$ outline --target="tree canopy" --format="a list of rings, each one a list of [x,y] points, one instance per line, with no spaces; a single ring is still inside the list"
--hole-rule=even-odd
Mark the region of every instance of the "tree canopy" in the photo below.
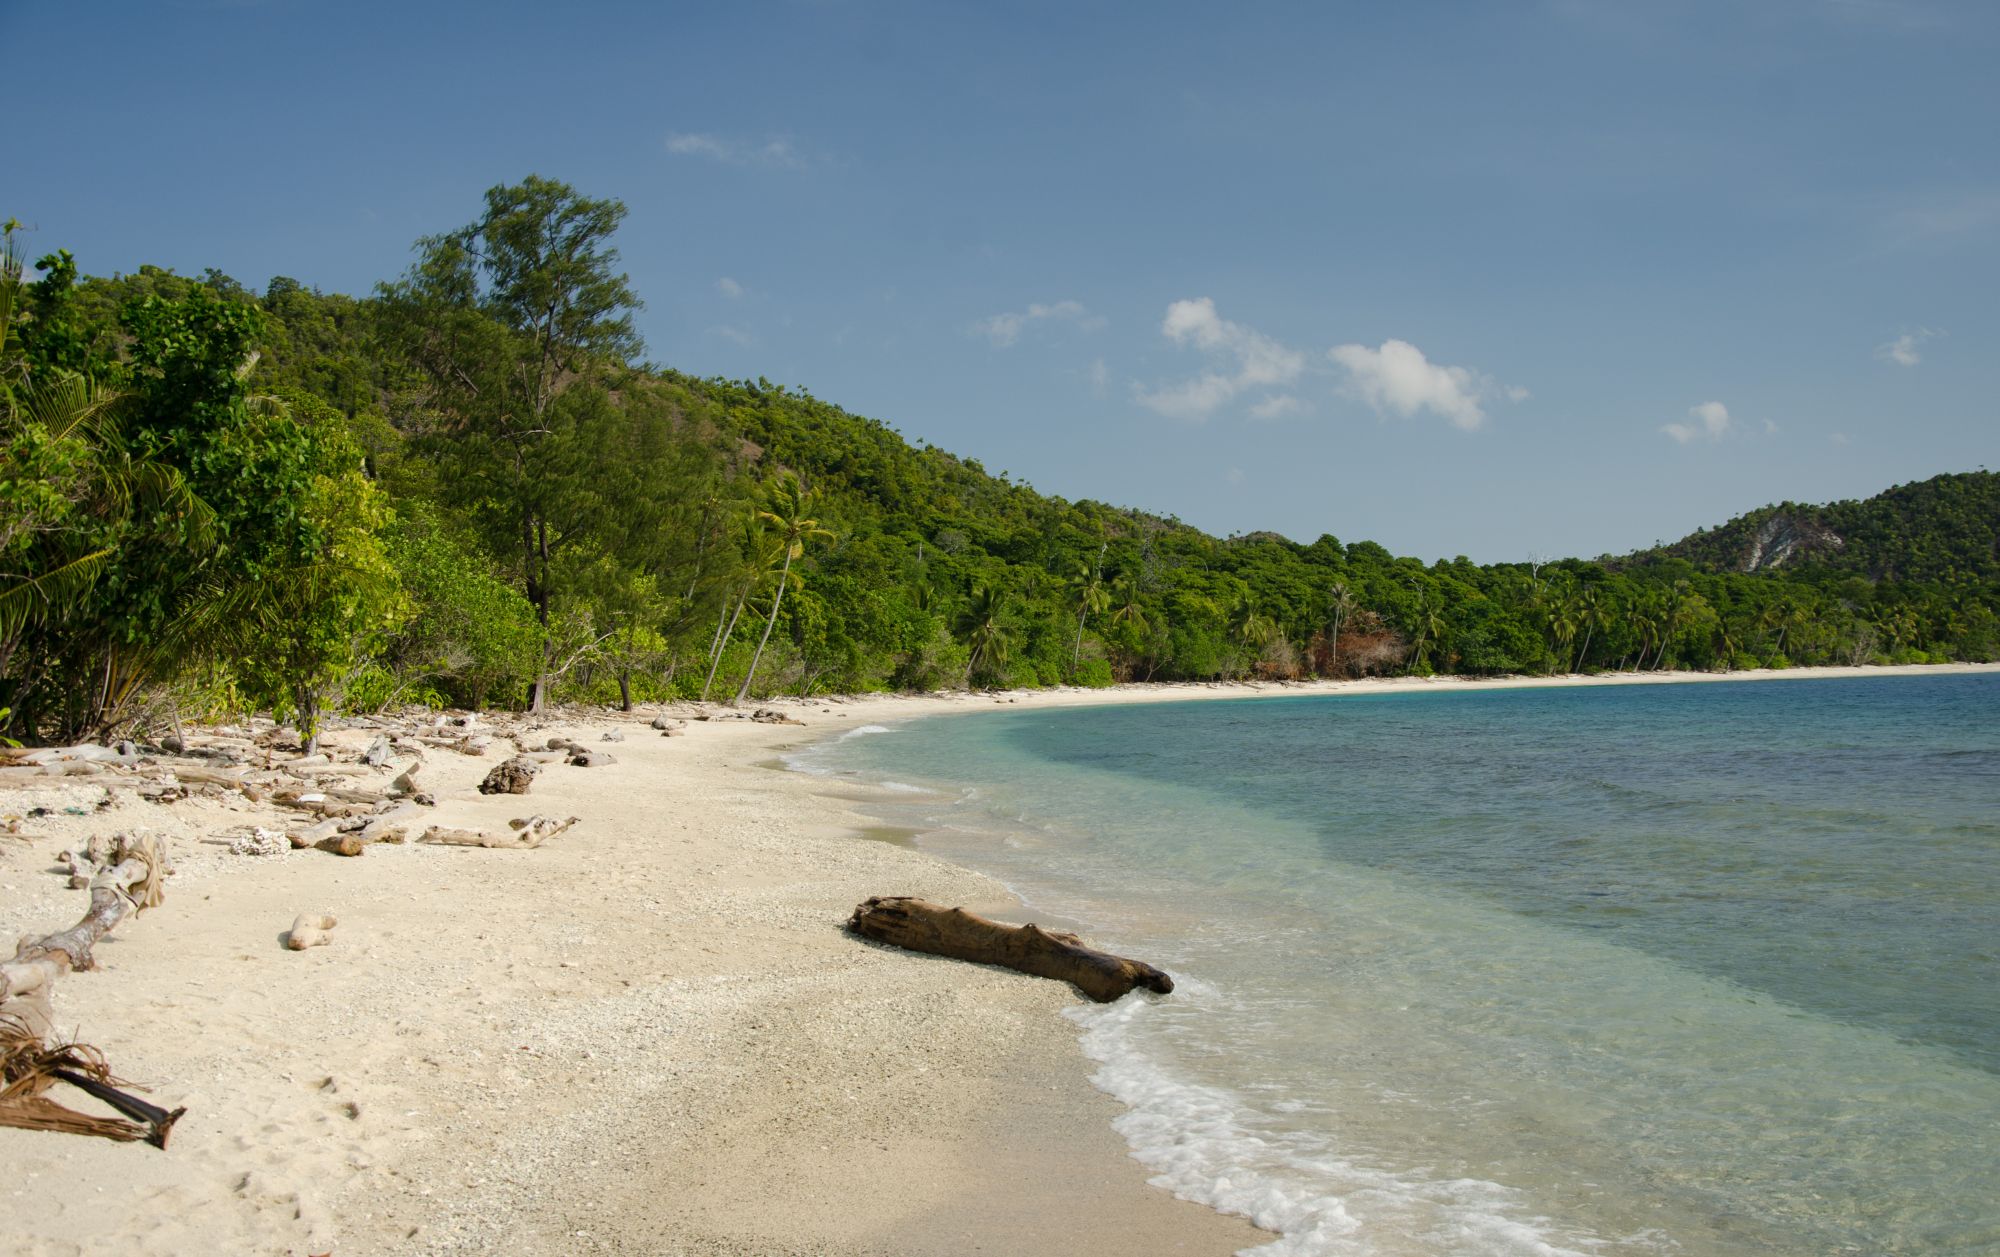
[[[979,685],[1107,684],[1121,680],[1341,677],[1403,672],[1522,673],[2000,659],[2000,476],[1944,475],[1860,502],[1767,507],[1673,545],[1621,558],[1484,565],[1399,558],[1373,542],[1206,534],[1167,516],[1049,496],[800,390],[763,381],[700,379],[643,363],[631,316],[640,307],[614,247],[625,207],[536,176],[491,190],[473,223],[419,240],[408,271],[363,298],[324,293],[281,275],[257,292],[220,273],[85,276],[67,251],[46,253],[29,279],[10,230],[0,304],[0,734],[72,738],[174,713],[268,705],[310,729],[321,712],[404,701],[479,706]]]

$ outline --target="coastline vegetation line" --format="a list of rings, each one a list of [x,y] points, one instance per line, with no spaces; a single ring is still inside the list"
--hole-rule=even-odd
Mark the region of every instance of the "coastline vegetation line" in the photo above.
[[[155,267],[91,278],[60,248],[25,266],[19,224],[8,223],[0,272],[0,738],[57,743],[266,708],[312,738],[323,715],[403,704],[540,709],[555,701],[633,704],[733,692],[738,701],[781,694],[1458,674],[1477,677],[1982,661],[2000,658],[2000,475],[1946,474],[1860,502],[1766,507],[1672,545],[1621,557],[1487,564],[1396,557],[1377,543],[1256,533],[1220,538],[1147,511],[1055,497],[770,380],[698,379],[646,361],[631,316],[640,306],[613,243],[625,207],[536,175],[491,189],[474,223],[421,239],[406,273],[357,299],[275,276],[257,291],[213,269],[194,279]]]

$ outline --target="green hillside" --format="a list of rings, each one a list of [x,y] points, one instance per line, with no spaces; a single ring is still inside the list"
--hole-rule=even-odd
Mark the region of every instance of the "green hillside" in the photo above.
[[[1766,509],[1666,549],[1619,561],[1427,565],[1367,541],[1210,536],[1168,517],[1045,495],[804,392],[765,381],[702,380],[645,362],[613,245],[622,207],[534,177],[493,191],[471,225],[420,241],[415,265],[363,297],[328,294],[282,276],[254,289],[218,273],[87,277],[60,251],[23,268],[12,232],[0,305],[0,731],[20,739],[69,739],[204,713],[274,708],[309,731],[320,713],[402,702],[503,706],[946,687],[1456,672],[1483,674],[2000,658],[1993,476],[1944,476],[1860,503]]]
[[[1787,568],[1858,574],[1872,581],[1991,582],[2000,579],[2000,474],[1981,472],[1942,475],[1896,487],[1868,499],[1817,506],[1783,503],[1749,512],[1716,529],[1701,531],[1671,545],[1633,557],[1639,561],[1679,557],[1711,572],[1758,572]]]

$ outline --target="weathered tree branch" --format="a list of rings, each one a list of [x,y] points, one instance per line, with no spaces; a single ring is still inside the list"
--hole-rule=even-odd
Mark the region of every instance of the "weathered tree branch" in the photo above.
[[[140,834],[115,838],[110,864],[90,881],[91,907],[74,927],[36,939],[22,939],[11,961],[0,963],[0,1003],[48,987],[64,973],[93,968],[92,949],[98,940],[131,914],[157,905],[163,898],[161,883],[166,871],[165,848],[153,834]]]

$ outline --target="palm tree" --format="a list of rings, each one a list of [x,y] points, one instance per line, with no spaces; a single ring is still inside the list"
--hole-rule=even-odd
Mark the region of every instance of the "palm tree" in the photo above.
[[[1679,633],[1693,621],[1697,614],[1696,597],[1688,580],[1680,579],[1667,591],[1660,614],[1658,651],[1653,663],[1656,669],[1662,666],[1665,653]]]
[[[191,491],[179,470],[123,449],[114,415],[122,396],[75,372],[47,371],[30,374],[15,332],[23,270],[14,220],[0,228],[0,483],[19,487],[0,504],[0,676],[7,676],[31,630],[45,630],[61,640],[104,570],[117,558],[118,545],[105,543],[142,509],[180,525],[180,541],[193,552],[204,552],[213,541],[214,511]],[[161,651],[155,642],[104,639],[101,680],[83,706],[85,727],[94,727],[128,697]],[[18,693],[24,677],[13,675]]]
[[[1570,657],[1569,646],[1575,639],[1579,627],[1578,616],[1579,611],[1578,604],[1572,592],[1566,588],[1548,609],[1549,631],[1556,647],[1551,666],[1551,673],[1558,662],[1566,666]]]
[[[1077,615],[1077,623],[1070,674],[1073,681],[1080,664],[1081,643],[1087,618],[1094,614],[1102,614],[1110,605],[1110,597],[1103,586],[1100,573],[1091,565],[1078,561],[1073,575],[1071,588]]]
[[[1014,631],[1004,623],[1007,606],[1005,591],[996,585],[982,584],[974,587],[970,600],[956,618],[955,628],[965,638],[968,648],[966,678],[969,686],[975,674],[994,670],[1004,664],[1013,645]]]
[[[1127,574],[1114,581],[1111,591],[1112,612],[1111,617],[1112,621],[1129,624],[1136,632],[1144,633],[1149,626],[1149,620],[1142,602],[1142,596],[1137,581]]]
[[[1415,634],[1412,650],[1416,668],[1426,664],[1430,652],[1435,649],[1448,627],[1442,615],[1442,604],[1433,596],[1420,604],[1412,623]]]
[[[1337,662],[1338,640],[1342,624],[1350,615],[1357,605],[1345,581],[1336,581],[1329,587],[1328,606],[1330,626],[1328,665],[1330,671]]]
[[[788,472],[782,475],[768,492],[771,509],[759,510],[758,517],[774,527],[783,550],[778,583],[767,622],[745,677],[732,705],[740,704],[749,694],[758,665],[778,615],[792,562],[803,554],[806,540],[833,536],[830,531],[819,527],[818,521],[805,515],[814,494],[802,486],[796,474]]]
[[[1596,630],[1609,630],[1611,623],[1611,609],[1603,600],[1595,587],[1586,587],[1577,598],[1575,605],[1576,624],[1584,630],[1584,642],[1578,653],[1573,671],[1582,672],[1586,663],[1592,638]]]
[[[754,513],[745,520],[742,536],[742,552],[747,558],[746,571],[733,609],[725,615],[719,609],[717,629],[712,641],[709,668],[700,695],[701,701],[706,701],[724,654],[745,606],[758,585],[767,579],[773,566],[778,560],[777,551],[772,549],[765,555],[768,540],[763,533],[761,513]]]
[[[1277,626],[1274,621],[1260,612],[1252,599],[1247,594],[1239,594],[1230,605],[1230,633],[1239,643],[1254,648],[1262,648],[1277,632]]]

